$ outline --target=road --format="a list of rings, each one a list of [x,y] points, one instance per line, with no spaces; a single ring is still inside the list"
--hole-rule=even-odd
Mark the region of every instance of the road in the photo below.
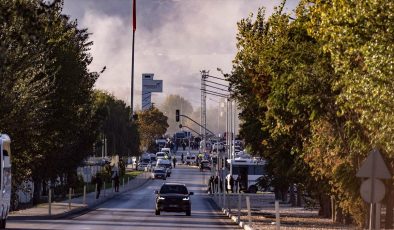
[[[177,168],[173,169],[171,177],[167,179],[166,182],[176,182],[185,183],[190,191],[196,193],[192,197],[192,216],[187,216],[183,213],[170,213],[162,212],[160,216],[155,216],[154,211],[154,197],[155,199],[154,191],[159,189],[160,185],[165,181],[161,180],[154,180],[150,181],[140,188],[133,191],[120,194],[116,197],[99,206],[95,209],[82,215],[66,219],[54,220],[27,220],[9,221],[6,228],[13,229],[81,229],[88,230],[109,229],[113,230],[118,229],[158,229],[162,230],[179,229],[239,229],[236,225],[226,217],[218,211],[213,209],[208,197],[205,192],[205,181],[209,176],[209,172],[202,173],[196,168],[184,166],[177,166]]]

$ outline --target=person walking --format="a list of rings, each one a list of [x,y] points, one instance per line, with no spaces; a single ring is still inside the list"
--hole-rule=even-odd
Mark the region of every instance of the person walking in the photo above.
[[[119,187],[120,181],[119,177],[118,172],[115,172],[113,179],[114,183],[115,192],[119,192]]]
[[[209,194],[213,194],[214,181],[214,177],[215,176],[211,175],[208,182],[208,192]]]
[[[230,175],[230,177],[229,181],[231,193],[234,193],[234,179],[232,175]]]
[[[96,195],[96,199],[98,199],[100,195],[101,190],[103,183],[103,182],[99,173],[96,175],[96,184],[97,188]]]
[[[184,163],[184,154],[182,152],[181,157],[181,161],[183,165]]]
[[[176,157],[174,155],[173,160],[173,166],[175,169],[176,165]]]

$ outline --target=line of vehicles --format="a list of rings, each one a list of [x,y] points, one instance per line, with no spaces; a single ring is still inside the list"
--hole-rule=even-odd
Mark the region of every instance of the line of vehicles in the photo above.
[[[228,159],[226,158],[222,159],[222,164],[220,164],[223,170],[220,175],[221,178],[226,180],[228,189],[231,189],[230,178],[236,181],[237,185],[241,191],[255,193],[259,190],[265,190],[268,188],[260,188],[258,184],[258,179],[266,174],[266,161],[260,158],[253,158],[242,150],[242,143],[236,140],[234,147],[238,151],[235,151],[237,157],[234,159]],[[162,179],[164,180],[171,175],[172,163],[172,158],[175,157],[170,148],[161,148],[160,151],[155,154],[151,153],[143,154],[137,167],[138,170],[142,170],[151,171],[151,179]],[[213,169],[219,162],[218,157],[224,144],[220,142],[216,142],[211,146],[211,150],[215,148],[220,152],[211,152],[211,154],[206,154],[202,157],[199,155],[188,153],[184,156],[184,163],[188,165],[199,165],[200,171],[209,170],[217,170]]]
[[[137,166],[137,170],[143,171],[147,171],[151,172],[151,178],[154,179],[161,179],[166,180],[166,178],[171,176],[172,168],[172,160],[175,156],[176,155],[171,152],[170,148],[162,148],[161,151],[156,153],[157,154],[150,153],[146,153],[142,155],[140,160]]]

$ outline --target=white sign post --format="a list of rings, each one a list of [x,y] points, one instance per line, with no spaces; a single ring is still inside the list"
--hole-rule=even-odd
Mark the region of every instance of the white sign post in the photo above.
[[[366,160],[362,164],[356,176],[362,178],[368,178],[367,180],[363,181],[360,190],[361,197],[368,203],[370,203],[370,215],[369,230],[376,229],[377,222],[381,220],[376,219],[375,223],[373,222],[374,210],[374,204],[378,203],[384,198],[385,192],[385,187],[383,183],[378,179],[390,179],[391,175],[378,149],[373,149],[369,154]],[[380,219],[379,217],[380,215],[375,216]]]

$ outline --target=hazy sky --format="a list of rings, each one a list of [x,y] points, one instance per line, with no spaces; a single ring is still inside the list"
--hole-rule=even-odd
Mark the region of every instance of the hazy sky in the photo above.
[[[152,98],[152,102],[159,103],[169,94],[178,94],[190,101],[195,108],[200,105],[200,89],[201,79],[200,70],[210,70],[210,74],[214,76],[221,76],[215,69],[220,68],[229,73],[232,67],[232,61],[236,53],[236,44],[237,22],[251,13],[255,13],[259,7],[267,7],[267,14],[271,14],[274,6],[278,5],[281,1],[267,0],[137,0],[137,25],[135,45],[135,72],[134,105],[137,110],[141,105],[141,73],[155,73],[155,78],[164,80],[163,93],[156,93]],[[73,19],[77,19],[80,28],[87,28],[92,34],[90,38],[94,43],[91,52],[94,59],[90,67],[91,71],[100,71],[103,66],[107,67],[106,71],[101,75],[96,84],[97,88],[104,89],[112,93],[117,97],[124,100],[129,104],[130,98],[131,58],[132,34],[132,0],[65,0],[63,12]],[[294,9],[299,0],[288,0],[286,7],[289,11]],[[208,99],[208,103],[214,103]],[[212,96],[214,100],[218,99]]]

